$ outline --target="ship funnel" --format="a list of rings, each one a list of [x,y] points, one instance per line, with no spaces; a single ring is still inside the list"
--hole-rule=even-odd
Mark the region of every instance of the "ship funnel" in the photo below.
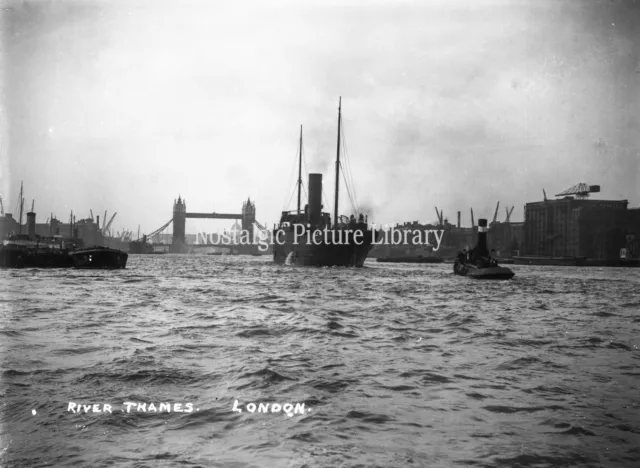
[[[27,218],[27,233],[29,237],[30,240],[35,240],[36,234],[36,213],[32,212],[29,212],[26,214]]]
[[[488,255],[487,242],[487,219],[478,219],[478,231],[477,244],[474,250],[474,256],[477,258],[484,257]]]
[[[320,223],[322,215],[322,206],[321,202],[322,198],[322,174],[315,174],[309,173],[309,181],[308,188],[309,186],[307,221],[312,225],[316,225]]]

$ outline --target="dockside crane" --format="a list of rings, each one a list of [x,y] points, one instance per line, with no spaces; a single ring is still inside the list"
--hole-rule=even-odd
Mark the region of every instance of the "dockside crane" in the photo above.
[[[109,230],[112,223],[114,219],[117,214],[117,213],[118,212],[114,213],[107,223],[103,225],[102,234],[104,235],[108,235]]]
[[[472,229],[474,226],[475,228],[474,215],[473,210],[474,209],[470,208],[471,222]]]
[[[94,221],[94,216],[92,211],[90,208],[90,216],[92,221]]]
[[[543,189],[543,193],[544,201],[547,201],[547,197],[545,189],[543,187],[542,191]]]
[[[492,219],[492,224],[497,222],[497,218],[499,207],[500,202],[498,200],[497,205],[494,214],[493,221]]]
[[[436,206],[435,209],[436,212],[439,225],[442,226],[444,225],[443,212],[443,210],[438,211],[438,209]]]
[[[171,219],[168,221],[163,225],[162,226],[151,233],[147,235],[147,239],[151,240],[151,242],[153,242],[153,238],[157,235],[161,233],[163,231],[172,223],[173,219]]]
[[[2,196],[0,193],[0,216],[5,216],[4,208],[3,205]]]
[[[505,222],[508,223],[510,223],[510,219],[515,206],[512,206],[510,210],[508,207],[505,207],[506,214],[506,218]]]
[[[270,231],[267,228],[257,221],[254,221],[254,225],[263,233],[269,234]]]
[[[589,185],[585,183],[580,183],[560,193],[555,195],[556,197],[569,196],[575,196],[576,199],[587,199],[590,193],[595,193],[600,192],[600,185]]]

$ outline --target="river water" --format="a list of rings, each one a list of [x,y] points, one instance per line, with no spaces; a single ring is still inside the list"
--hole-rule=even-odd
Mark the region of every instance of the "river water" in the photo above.
[[[640,269],[612,269],[512,266],[517,276],[511,281],[482,282],[451,275],[452,265],[408,265],[367,262],[365,268],[298,268],[271,264],[270,257],[131,255],[126,271],[0,270],[0,466],[247,467],[639,467],[640,459]]]

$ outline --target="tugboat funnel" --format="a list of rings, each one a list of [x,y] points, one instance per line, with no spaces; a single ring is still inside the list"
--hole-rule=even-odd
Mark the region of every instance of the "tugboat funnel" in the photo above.
[[[478,231],[477,244],[474,250],[474,253],[477,258],[485,257],[489,254],[487,247],[487,219],[478,219]]]

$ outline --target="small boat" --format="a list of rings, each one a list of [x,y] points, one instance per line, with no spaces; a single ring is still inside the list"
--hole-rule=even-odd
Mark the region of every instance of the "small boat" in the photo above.
[[[127,253],[120,250],[105,247],[95,246],[95,247],[79,249],[70,253],[74,268],[87,269],[116,269],[125,268],[128,257]]]
[[[477,279],[491,279],[506,280],[514,277],[515,273],[508,268],[499,266],[497,260],[491,257],[487,247],[487,219],[478,219],[478,237],[476,247],[466,254],[461,252],[454,264],[453,271],[455,275],[466,276]]]
[[[443,263],[444,259],[439,257],[431,256],[425,256],[419,255],[417,256],[397,256],[381,257],[377,258],[377,262],[398,263]]]

